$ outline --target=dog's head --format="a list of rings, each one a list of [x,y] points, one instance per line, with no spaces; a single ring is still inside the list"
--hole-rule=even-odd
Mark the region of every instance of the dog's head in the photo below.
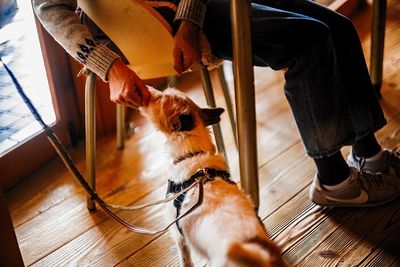
[[[149,88],[151,95],[151,99],[147,107],[141,107],[141,113],[151,121],[155,126],[158,129],[167,135],[173,135],[171,134],[190,132],[199,127],[205,127],[220,122],[220,116],[224,109],[220,108],[201,108],[198,106],[184,94],[175,89],[169,88],[162,92],[150,87]]]

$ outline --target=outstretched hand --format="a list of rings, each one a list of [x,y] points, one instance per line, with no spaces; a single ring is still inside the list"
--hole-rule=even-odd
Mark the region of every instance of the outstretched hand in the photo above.
[[[135,108],[142,106],[147,106],[150,100],[150,94],[146,86],[140,78],[119,59],[118,59],[113,62],[107,76],[109,81],[110,93],[110,98],[113,102]],[[191,21],[183,20],[174,38],[174,49],[173,53],[174,61],[174,67],[178,74],[179,75],[188,69],[194,64],[200,62],[200,52],[198,34],[198,26]]]
[[[174,67],[179,76],[180,75],[194,64],[199,62],[201,58],[200,53],[199,41],[198,32],[198,26],[194,23],[187,20],[183,20],[180,25],[178,30],[174,38],[174,49],[173,53],[174,61]]]
[[[107,76],[109,81],[110,93],[110,100],[116,103],[125,105],[133,108],[137,108],[141,106],[147,106],[150,100],[150,94],[146,86],[140,78],[128,67],[123,63],[121,59],[117,59],[112,64]]]

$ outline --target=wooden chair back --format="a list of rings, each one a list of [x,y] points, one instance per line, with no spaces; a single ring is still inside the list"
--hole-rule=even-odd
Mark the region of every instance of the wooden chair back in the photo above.
[[[125,56],[129,62],[129,67],[142,79],[148,79],[168,76],[176,74],[173,68],[173,41],[172,28],[164,18],[153,8],[145,2],[141,0],[78,0],[78,5],[89,17],[119,48]]]

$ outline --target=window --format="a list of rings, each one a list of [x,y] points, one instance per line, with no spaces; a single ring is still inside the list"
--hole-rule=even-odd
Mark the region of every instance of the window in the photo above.
[[[43,29],[34,16],[30,1],[17,0],[18,7],[14,13],[10,12],[2,17],[2,27],[0,31],[0,51],[2,59],[15,74],[17,78],[47,124],[51,125],[65,145],[71,144],[71,136],[79,135],[81,129],[73,82],[68,57],[64,51]],[[41,129],[21,99],[5,69],[1,65],[0,74],[0,162],[1,176],[5,189],[9,189],[25,177],[39,168],[56,154]]]

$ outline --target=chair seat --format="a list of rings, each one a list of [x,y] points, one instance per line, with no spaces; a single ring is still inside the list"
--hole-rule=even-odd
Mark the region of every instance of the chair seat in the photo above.
[[[125,56],[129,62],[129,67],[136,72],[141,79],[148,79],[174,75],[176,73],[173,67],[173,41],[172,28],[168,23],[158,12],[145,2],[141,0],[78,0],[78,5],[89,17],[93,21],[97,24],[119,48]]]
[[[130,68],[143,80],[155,78],[171,76],[176,75],[176,71],[173,69],[172,64],[171,62],[166,62],[164,63],[158,63],[143,65],[136,65],[128,64],[127,66]]]

